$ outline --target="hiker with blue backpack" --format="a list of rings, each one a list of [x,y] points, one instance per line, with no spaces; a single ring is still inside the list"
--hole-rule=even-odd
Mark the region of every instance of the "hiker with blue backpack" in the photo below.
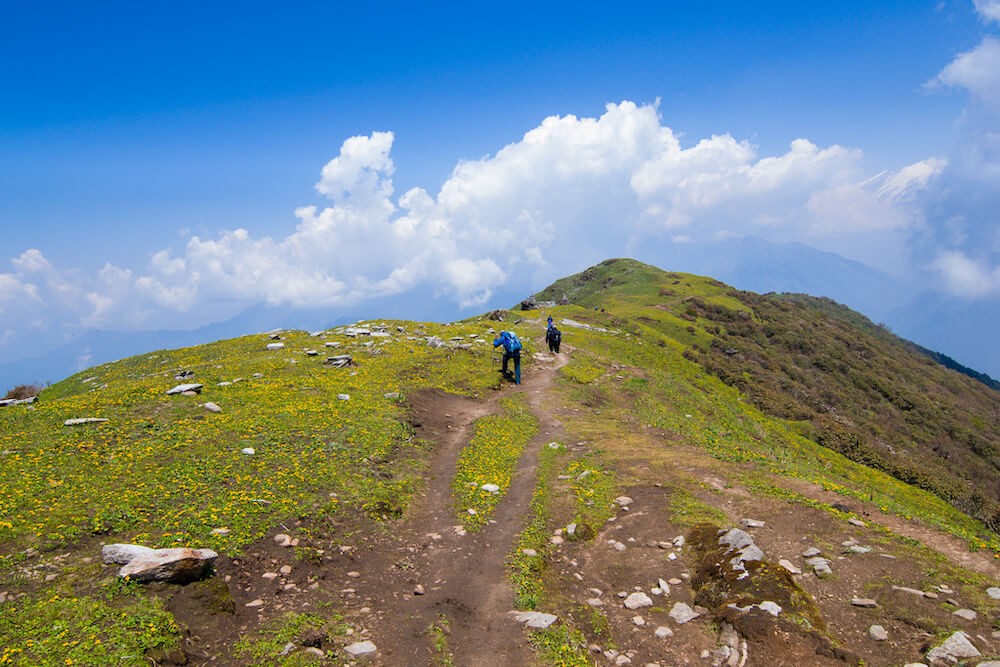
[[[511,331],[502,331],[493,343],[494,348],[502,345],[504,349],[501,373],[508,378],[508,362],[513,359],[514,367],[514,378],[515,384],[521,384],[520,371],[520,356],[522,345],[516,334]]]

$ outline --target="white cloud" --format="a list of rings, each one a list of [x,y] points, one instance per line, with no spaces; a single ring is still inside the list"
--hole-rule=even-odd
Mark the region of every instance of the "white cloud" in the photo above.
[[[971,259],[961,252],[955,251],[948,251],[941,254],[933,263],[933,267],[945,282],[948,290],[957,295],[967,298],[976,299],[1000,294],[1000,267],[992,267],[985,263]]]
[[[491,156],[459,163],[435,194],[416,187],[394,198],[393,132],[379,132],[345,139],[338,154],[324,166],[315,189],[328,200],[325,206],[307,205],[295,209],[295,228],[273,227],[273,236],[256,237],[239,227],[211,237],[191,236],[179,254],[164,250],[151,253],[146,267],[105,266],[97,275],[86,277],[58,271],[35,249],[14,260],[18,285],[29,275],[42,291],[41,298],[85,326],[115,328],[191,326],[233,314],[241,307],[261,301],[305,307],[331,307],[422,288],[469,308],[483,306],[500,285],[527,281],[529,272],[576,269],[580,263],[647,249],[650,242],[683,243],[752,234],[783,241],[839,242],[850,253],[853,239],[866,239],[873,231],[903,236],[916,222],[900,194],[923,188],[940,167],[931,160],[865,182],[860,150],[836,146],[820,147],[805,139],[793,140],[784,154],[760,156],[753,144],[722,133],[686,146],[660,118],[658,104],[637,105],[628,101],[608,105],[601,117],[552,116]]]
[[[941,85],[965,88],[979,101],[992,111],[1000,111],[1000,41],[993,37],[986,37],[978,46],[971,50],[960,54],[949,64],[930,82],[930,86]]]
[[[974,2],[976,9],[984,20],[989,21],[995,21],[1000,22],[1000,0],[974,0]]]

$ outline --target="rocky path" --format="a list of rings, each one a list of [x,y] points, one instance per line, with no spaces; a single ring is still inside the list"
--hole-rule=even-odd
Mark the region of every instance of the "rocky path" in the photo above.
[[[357,567],[341,582],[345,605],[352,606],[368,630],[367,637],[379,648],[368,664],[401,665],[428,665],[447,652],[456,665],[529,664],[532,660],[524,629],[510,618],[508,612],[513,609],[513,593],[507,581],[506,558],[525,523],[533,489],[539,448],[559,437],[560,425],[545,407],[546,396],[558,369],[567,362],[566,356],[539,356],[519,387],[504,385],[503,392],[523,392],[539,422],[539,431],[524,450],[511,485],[488,527],[473,535],[459,528],[449,491],[460,449],[470,441],[474,421],[495,409],[495,402],[482,403],[438,393],[415,400],[413,416],[420,436],[438,443],[428,472],[427,491],[401,524],[357,553]]]

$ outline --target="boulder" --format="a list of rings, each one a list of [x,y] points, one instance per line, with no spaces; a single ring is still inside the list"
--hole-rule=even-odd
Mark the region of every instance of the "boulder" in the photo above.
[[[127,577],[144,583],[161,582],[184,584],[201,579],[211,574],[214,563],[218,555],[215,551],[209,549],[170,548],[166,549],[157,549],[150,553],[137,556],[124,565],[117,575],[122,578]]]
[[[111,544],[102,546],[102,559],[105,564],[116,564],[123,565],[128,563],[140,556],[146,556],[151,554],[156,550],[149,547],[131,544]]]

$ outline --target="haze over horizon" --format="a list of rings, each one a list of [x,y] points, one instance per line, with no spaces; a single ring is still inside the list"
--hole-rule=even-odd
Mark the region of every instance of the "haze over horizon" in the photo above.
[[[191,329],[232,318],[258,304],[342,316],[368,301],[404,300],[461,316],[499,306],[608,257],[627,256],[671,270],[711,270],[738,288],[781,291],[805,286],[845,300],[875,289],[867,316],[887,318],[904,335],[998,377],[1000,352],[982,344],[1000,301],[1000,0],[937,2],[771,4],[764,9],[731,2],[698,9],[642,4],[608,10],[597,4],[550,5],[523,12],[438,4],[434,9],[343,7],[316,2],[278,10],[262,3],[203,6],[182,2],[164,9],[118,4],[95,7],[47,2],[6,7],[0,52],[9,66],[0,76],[0,222],[4,230],[0,271],[0,364],[30,358],[91,331]]]

